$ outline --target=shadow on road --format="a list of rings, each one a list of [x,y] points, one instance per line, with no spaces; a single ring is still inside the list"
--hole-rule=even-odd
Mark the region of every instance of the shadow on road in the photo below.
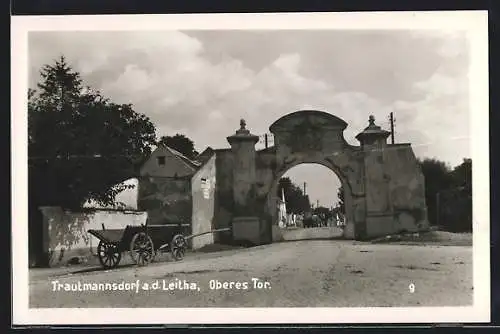
[[[137,265],[133,264],[124,264],[126,265],[121,265],[115,268],[110,269],[101,267],[94,267],[82,269],[75,271],[71,271],[70,274],[74,274],[87,273],[104,271],[111,270],[129,268]]]

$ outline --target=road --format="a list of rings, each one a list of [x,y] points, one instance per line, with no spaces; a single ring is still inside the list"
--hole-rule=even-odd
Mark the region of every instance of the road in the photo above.
[[[100,270],[77,273],[75,268],[69,274],[67,270],[30,270],[30,307],[238,307],[348,307],[393,306],[455,306],[472,304],[472,247],[440,246],[420,246],[372,244],[341,240],[308,240],[278,243],[246,249],[241,249],[187,257],[181,262],[167,262],[153,263],[146,267],[123,267],[108,271]],[[100,287],[101,291],[65,291],[64,288],[85,289],[99,289],[99,285],[92,283],[110,283]],[[115,288],[122,282],[130,285],[128,290],[113,290],[112,283],[116,283]],[[144,283],[157,283],[158,289],[143,290]],[[183,280],[187,282],[180,287],[193,288],[180,290],[179,285]],[[139,282],[138,290],[133,284]]]

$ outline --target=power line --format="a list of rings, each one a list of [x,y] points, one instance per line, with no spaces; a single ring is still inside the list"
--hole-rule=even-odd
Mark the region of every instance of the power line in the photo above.
[[[266,133],[267,134],[259,135],[259,143],[264,144],[265,148],[267,148],[270,146],[270,142],[273,142],[274,144],[274,137],[272,134]]]

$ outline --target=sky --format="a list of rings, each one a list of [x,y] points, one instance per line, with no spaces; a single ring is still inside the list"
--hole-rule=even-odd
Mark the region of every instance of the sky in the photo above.
[[[159,136],[183,133],[194,141],[197,149],[229,147],[226,138],[239,128],[239,119],[244,118],[250,131],[260,136],[269,131],[269,126],[282,115],[304,109],[314,109],[329,112],[343,119],[349,124],[344,133],[346,140],[353,145],[359,144],[354,137],[367,126],[369,115],[375,115],[376,124],[389,131],[388,115],[395,112],[395,139],[397,143],[410,142],[418,158],[434,157],[446,162],[452,167],[461,163],[463,158],[470,157],[469,138],[469,82],[468,77],[469,53],[467,37],[459,32],[425,30],[291,30],[285,31],[205,30],[170,31],[74,32],[29,32],[29,86],[35,88],[41,67],[64,55],[71,66],[80,73],[84,83],[100,91],[116,103],[131,103],[136,111],[148,115],[157,128]],[[307,192],[313,201],[329,207],[337,200],[338,178],[327,168],[316,165],[298,165],[285,174],[298,184],[308,183]]]

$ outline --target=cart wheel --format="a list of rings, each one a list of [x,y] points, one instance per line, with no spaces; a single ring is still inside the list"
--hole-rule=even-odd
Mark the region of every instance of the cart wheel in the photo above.
[[[117,246],[106,242],[100,241],[97,248],[97,254],[100,262],[103,267],[108,269],[116,267],[119,263],[121,259],[121,252],[119,252]]]
[[[178,234],[173,237],[171,244],[171,251],[173,258],[177,261],[179,261],[183,259],[185,252],[187,248],[187,243],[185,238],[182,234]]]
[[[130,252],[132,259],[136,264],[141,265],[146,265],[150,263],[153,259],[155,254],[153,240],[144,232],[139,232],[141,233],[136,233],[132,239],[130,246]]]

